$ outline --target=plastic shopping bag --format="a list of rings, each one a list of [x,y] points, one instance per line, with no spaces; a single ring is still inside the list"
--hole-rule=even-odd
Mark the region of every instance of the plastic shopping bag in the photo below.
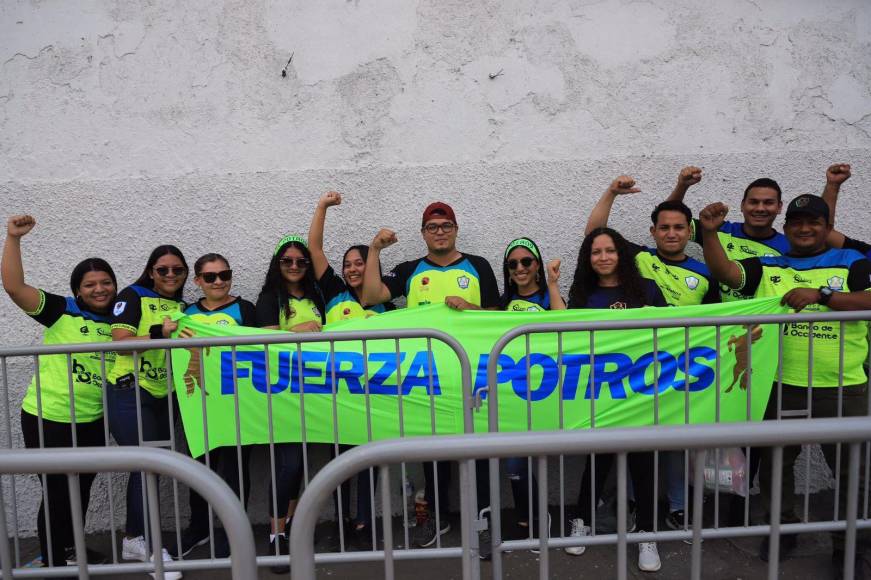
[[[706,489],[729,493],[744,497],[748,495],[748,483],[747,462],[743,450],[737,447],[730,447],[717,450],[707,450],[705,454],[705,461],[703,470]]]

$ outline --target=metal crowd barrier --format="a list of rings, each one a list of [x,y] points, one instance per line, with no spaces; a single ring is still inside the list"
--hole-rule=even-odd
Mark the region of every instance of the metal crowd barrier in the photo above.
[[[391,341],[396,351],[397,416],[400,436],[404,437],[403,396],[399,386],[402,382],[401,341],[409,340],[424,341],[429,355],[428,386],[431,433],[436,435],[435,400],[433,393],[433,343],[445,344],[454,354],[460,371],[461,384],[444,386],[461,389],[463,396],[463,427],[465,432],[473,431],[472,412],[474,405],[470,365],[466,352],[452,336],[436,330],[415,329],[409,330],[275,334],[212,338],[196,338],[0,348],[0,398],[6,409],[3,426],[5,443],[11,449],[14,443],[12,414],[20,410],[10,399],[9,360],[18,357],[31,358],[34,362],[37,392],[41,391],[39,372],[40,358],[49,355],[66,356],[70,394],[73,388],[73,354],[98,352],[101,361],[104,410],[108,408],[106,398],[106,353],[132,353],[134,360],[134,376],[138,404],[140,375],[139,352],[164,349],[168,360],[173,349],[199,349],[200,354],[208,347],[230,347],[235,367],[237,347],[262,344],[266,352],[266,374],[269,375],[269,347],[276,344],[295,345],[296,352],[301,352],[304,345],[313,343],[328,344],[332,354],[337,344],[352,342],[362,345],[365,371],[363,383],[367,413],[367,431],[371,442],[372,418],[369,402],[371,371],[366,361],[367,345],[374,341]],[[108,525],[111,541],[111,564],[90,567],[95,569],[120,567],[116,520],[117,507],[113,492],[113,481],[110,476],[107,480]],[[11,505],[12,550],[10,558],[4,558],[4,564],[22,565],[16,479],[10,476],[8,484],[13,498]],[[178,437],[173,419],[176,403],[169,395],[170,420],[168,441],[143,440],[141,408],[137,408],[139,446],[126,449],[162,447],[178,452]],[[235,416],[235,434],[239,500],[245,496],[237,380],[239,375],[233,372]],[[183,569],[222,568],[228,565],[227,560],[215,556],[215,527],[210,509],[209,516],[210,556],[181,563]],[[273,492],[273,517],[277,520],[274,426],[272,408],[273,393],[270,388],[267,393],[269,444],[269,471]],[[172,479],[172,506],[176,549],[181,552],[182,522],[177,479]],[[354,556],[347,551],[341,485],[335,490],[338,495],[339,552],[335,557]],[[306,427],[302,420],[303,490],[310,480],[311,444],[306,439]],[[333,448],[335,456],[340,453],[336,418],[336,369],[332,368]],[[280,555],[276,544],[274,554],[257,556],[257,566],[287,565],[289,556]],[[461,497],[474,499],[474,480],[463,479]],[[208,418],[206,414],[205,389],[201,389],[204,437],[208,448]],[[306,396],[305,391],[305,375],[301,370],[300,415],[304,417]],[[370,505],[373,522],[376,514],[373,476],[370,470]],[[439,518],[438,465],[434,463],[436,508],[434,517]],[[104,412],[102,423],[106,442],[110,444],[108,412]],[[50,553],[44,567],[38,569],[40,575],[48,575],[54,568]],[[152,545],[152,529],[160,529],[147,521],[145,532],[146,545]],[[404,504],[402,512],[408,546],[409,508]],[[167,383],[170,394],[174,392],[172,366],[167,364]],[[46,525],[50,517],[43,475],[43,498],[46,504],[45,517]],[[43,442],[43,424],[40,406],[39,437]],[[376,546],[375,526],[371,526],[372,544]],[[75,430],[71,429],[73,446],[77,446]],[[211,467],[209,453],[205,453],[205,465]],[[47,525],[49,547],[51,545],[51,526]],[[401,465],[402,479],[406,479],[406,466]],[[15,572],[21,577],[28,577],[29,572]],[[203,377],[203,359],[200,355],[200,371]],[[143,486],[143,504],[148,499]],[[75,418],[75,408],[70,413]]]
[[[574,546],[617,545],[617,578],[627,579],[627,545],[631,543],[692,539],[691,578],[697,580],[703,578],[702,539],[768,535],[771,542],[771,555],[768,565],[768,580],[779,578],[779,545],[781,534],[845,530],[844,578],[852,578],[857,544],[857,529],[871,529],[871,518],[859,516],[861,445],[871,439],[871,422],[866,418],[836,418],[789,422],[762,422],[744,425],[738,433],[731,424],[667,426],[576,431],[483,434],[382,441],[357,447],[331,462],[316,475],[300,499],[291,531],[291,550],[294,555],[293,580],[313,580],[315,576],[314,531],[322,506],[335,486],[352,474],[377,465],[383,482],[389,478],[390,465],[401,461],[468,460],[490,457],[503,458],[522,456],[536,457],[540,482],[538,498],[541,514],[547,510],[547,456],[562,454],[608,453],[617,455],[618,533],[584,538],[551,538],[545,525],[539,539],[511,542],[511,549],[540,549],[539,577],[548,579],[550,570],[548,549]],[[841,443],[849,446],[849,483],[845,518],[828,521],[781,524],[778,508],[782,498],[780,485],[773,487],[771,523],[767,525],[713,529],[703,528],[703,470],[705,450],[736,445],[773,446],[772,474],[776,483],[782,468],[784,446],[809,443]],[[627,454],[631,452],[691,449],[695,459],[694,475],[693,514],[691,529],[683,531],[628,533],[626,524],[627,502]],[[438,556],[462,558],[462,578],[469,580],[479,578],[479,554],[474,542],[475,532],[470,512],[462,515],[461,546]],[[390,518],[391,507],[389,494],[382,494],[384,505],[384,548],[373,554],[384,560],[384,578],[395,578],[395,561],[421,555],[395,551]],[[501,579],[501,571],[493,567],[493,578]]]
[[[0,450],[0,473],[7,474],[27,473],[67,474],[74,535],[78,579],[88,579],[93,574],[152,572],[160,579],[165,571],[191,569],[183,563],[164,564],[162,558],[155,558],[152,564],[121,564],[89,566],[87,562],[82,508],[77,474],[139,470],[147,472],[146,486],[149,498],[148,511],[152,527],[159,528],[156,474],[166,475],[181,481],[199,492],[210,504],[224,525],[232,552],[232,558],[229,563],[234,579],[249,580],[257,576],[256,557],[252,532],[245,513],[231,489],[215,473],[188,457],[166,450],[135,447],[111,448],[62,448],[31,450]],[[4,510],[0,509],[0,565],[4,578],[67,577],[74,570],[68,567],[53,567],[49,569],[13,570],[13,557],[8,541],[8,529]],[[153,534],[153,551],[158,554],[162,551],[161,534]]]
[[[776,390],[772,389],[770,397],[777,397],[778,405],[782,405],[782,363],[784,326],[796,323],[827,323],[840,325],[838,399],[843,401],[844,325],[848,322],[866,322],[871,320],[871,311],[833,312],[750,316],[655,319],[522,325],[508,331],[494,344],[489,356],[487,368],[488,432],[499,432],[499,389],[496,388],[500,354],[514,341],[520,340],[525,348],[527,396],[527,426],[532,426],[530,344],[532,336],[544,334],[556,335],[557,353],[556,361],[558,381],[555,394],[559,396],[559,428],[564,429],[563,415],[564,395],[564,342],[566,335],[582,335],[581,341],[588,345],[591,357],[589,383],[595,391],[595,358],[597,337],[607,336],[608,331],[633,330],[649,333],[653,352],[654,385],[652,426],[660,424],[659,367],[659,334],[662,329],[684,329],[684,354],[689,352],[690,328],[714,327],[717,345],[721,345],[721,328],[728,326],[744,326],[747,338],[747,397],[746,420],[751,421],[753,357],[753,341],[750,336],[751,328],[757,325],[777,325],[778,347]],[[502,553],[508,549],[520,549],[535,539],[532,514],[529,513],[529,537],[527,542],[502,542],[501,481],[498,458],[491,457],[489,463],[490,513],[493,577],[502,578]],[[558,457],[559,521],[561,539],[565,539],[566,515],[565,455],[571,455],[561,452]],[[720,377],[721,349],[717,347],[715,365],[715,420],[719,424],[722,387]],[[684,495],[689,503],[690,472],[690,446],[684,445],[673,449],[683,453],[683,479]],[[809,519],[811,463],[806,456],[803,516],[804,522]],[[690,423],[689,371],[684,369],[686,378],[684,384],[684,421]],[[660,455],[657,450],[654,455],[654,470],[652,474],[655,497],[659,497]],[[808,332],[809,377],[813,376],[814,332]],[[743,499],[743,527],[750,527],[750,492]],[[738,439],[730,443],[743,449],[749,465],[752,442]],[[596,395],[589,398],[592,431],[596,431]],[[589,477],[595,498],[595,464],[592,460],[584,477]],[[720,527],[719,492],[714,497],[715,526]],[[802,416],[797,412],[783,411],[779,406],[777,419]],[[590,524],[592,535],[596,536],[596,505],[591,507],[592,520]],[[813,417],[811,389],[807,389],[807,417]],[[658,532],[659,506],[654,503],[654,532]],[[690,529],[689,509],[684,509],[683,530]],[[528,457],[528,477],[531,483],[533,476],[533,458]],[[529,512],[533,509],[532,485],[528,485]],[[871,464],[871,443],[865,452],[866,464]],[[866,465],[865,488],[869,489],[871,476]],[[835,486],[837,491],[840,474],[835,470]],[[871,416],[871,398],[865,415]],[[545,479],[538,482],[539,486],[547,487]],[[689,356],[685,356],[685,364],[689,366]],[[512,457],[526,457],[516,452]],[[865,512],[867,517],[868,505],[866,499]]]

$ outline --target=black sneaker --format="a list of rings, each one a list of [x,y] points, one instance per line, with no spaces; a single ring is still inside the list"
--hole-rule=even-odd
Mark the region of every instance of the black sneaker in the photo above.
[[[182,558],[186,556],[197,547],[201,546],[209,542],[209,531],[187,528],[181,535],[181,552],[178,551],[179,547],[176,542],[170,542],[166,547],[169,554],[175,559]]]
[[[416,546],[425,548],[436,544],[439,537],[449,532],[451,527],[446,517],[440,517],[440,529],[436,530],[436,521],[432,514],[428,513],[426,517],[419,521],[414,529],[414,535],[413,542]]]
[[[96,565],[105,564],[108,560],[106,555],[86,547],[86,557],[88,565]],[[75,566],[77,564],[75,547],[65,548],[65,554],[66,564],[69,566]]]
[[[226,558],[230,557],[230,550],[229,541],[226,532],[222,527],[215,530],[215,558]]]
[[[280,533],[278,534],[270,534],[269,555],[272,556],[276,555],[276,544],[278,547],[278,555],[287,556],[289,553],[289,546],[287,537],[285,533]],[[270,571],[274,574],[287,574],[290,572],[290,568],[289,564],[278,564],[270,567]]]
[[[857,553],[854,566],[854,580],[871,580],[871,558],[863,554]],[[836,549],[832,555],[832,563],[835,570],[834,576],[835,580],[844,580],[844,552]]]
[[[350,533],[350,548],[346,545],[346,549],[357,551],[370,551],[373,549],[371,525],[366,525],[359,527],[353,524]]]
[[[671,511],[665,518],[665,522],[668,527],[673,530],[685,530],[685,510],[679,510]]]
[[[782,562],[788,558],[795,549],[797,545],[797,536],[793,534],[780,536],[779,561]],[[761,560],[768,562],[770,555],[770,537],[765,537],[760,545],[759,556]]]

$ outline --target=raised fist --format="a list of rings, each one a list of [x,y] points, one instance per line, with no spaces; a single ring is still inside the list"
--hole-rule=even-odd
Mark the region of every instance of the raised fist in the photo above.
[[[635,181],[631,176],[622,175],[615,179],[609,186],[609,192],[616,195],[622,195],[640,192],[641,190],[635,187]]]
[[[833,164],[826,170],[826,177],[827,183],[834,184],[839,186],[849,179],[851,176],[851,166],[848,164]]]
[[[702,178],[702,171],[700,168],[693,166],[688,166],[681,169],[678,178],[678,184],[684,187],[688,187],[696,184],[700,182]]]
[[[379,250],[386,248],[394,244],[398,241],[395,232],[389,229],[382,228],[374,238],[371,244],[372,247]]]
[[[332,206],[341,205],[342,197],[340,193],[332,191],[324,193],[319,199],[318,205],[322,207],[327,208]]]
[[[7,228],[8,234],[13,237],[19,238],[30,232],[36,224],[36,219],[29,215],[16,215],[9,218]]]
[[[702,228],[707,231],[717,231],[722,225],[728,212],[728,207],[724,204],[720,202],[716,202],[707,206],[699,213],[699,220]]]
[[[558,283],[560,275],[560,270],[561,260],[557,259],[554,259],[549,261],[546,265],[547,280],[549,284],[550,283],[554,284]]]

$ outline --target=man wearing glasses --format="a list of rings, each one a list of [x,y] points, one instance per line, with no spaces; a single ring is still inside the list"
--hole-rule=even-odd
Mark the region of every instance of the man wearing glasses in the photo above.
[[[483,257],[462,253],[456,249],[458,226],[453,209],[447,203],[435,202],[426,207],[422,217],[421,232],[428,251],[427,256],[399,264],[387,275],[380,277],[379,259],[381,250],[398,242],[395,233],[388,229],[380,229],[370,246],[362,291],[362,300],[367,305],[381,304],[400,296],[406,296],[408,308],[443,303],[456,310],[498,309],[499,295],[496,279],[490,264]],[[439,525],[432,516],[435,500],[433,463],[424,463],[426,510],[417,514],[414,543],[421,547],[429,547],[436,543],[439,537],[451,530],[447,518],[450,466],[448,462],[437,462]]]

